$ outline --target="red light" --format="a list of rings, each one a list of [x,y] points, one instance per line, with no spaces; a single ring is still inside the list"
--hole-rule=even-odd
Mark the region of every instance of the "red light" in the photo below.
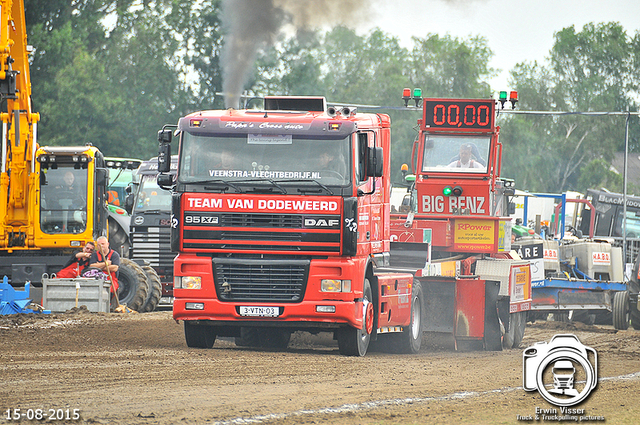
[[[511,91],[510,94],[510,99],[511,101],[516,100],[516,101],[518,100],[518,96],[517,91]]]
[[[409,88],[404,88],[403,91],[403,98],[410,98],[411,96],[411,89]]]

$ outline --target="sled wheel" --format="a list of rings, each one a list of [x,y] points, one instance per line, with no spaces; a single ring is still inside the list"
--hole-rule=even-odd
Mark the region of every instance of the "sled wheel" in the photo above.
[[[613,325],[615,329],[620,330],[624,330],[628,329],[630,317],[629,306],[629,299],[630,299],[628,291],[620,291],[614,293],[613,305],[612,307]]]
[[[517,348],[522,340],[524,335],[526,324],[526,312],[518,312],[514,313],[509,313],[509,327],[508,331],[504,333],[503,340],[503,348],[508,349]]]

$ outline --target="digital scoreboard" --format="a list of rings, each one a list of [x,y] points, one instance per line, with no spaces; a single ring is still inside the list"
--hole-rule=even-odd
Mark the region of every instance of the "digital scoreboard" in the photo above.
[[[473,100],[447,99],[424,99],[423,106],[424,115],[423,120],[426,128],[436,129],[459,130],[493,130],[495,123],[495,101],[491,99]]]

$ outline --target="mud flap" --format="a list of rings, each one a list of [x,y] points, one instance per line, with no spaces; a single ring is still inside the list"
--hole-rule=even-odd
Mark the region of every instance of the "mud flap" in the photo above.
[[[421,277],[420,281],[423,287],[425,306],[424,318],[425,322],[423,328],[425,332],[436,332],[449,333],[453,335],[454,330],[455,310],[455,279],[451,278],[433,277]]]
[[[484,347],[486,351],[502,351],[502,345],[500,323],[498,315],[498,297],[500,286],[500,281],[485,280],[485,312],[484,335]]]

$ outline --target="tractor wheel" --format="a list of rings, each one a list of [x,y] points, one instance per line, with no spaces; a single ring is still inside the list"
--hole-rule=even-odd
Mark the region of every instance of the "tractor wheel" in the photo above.
[[[620,291],[614,293],[613,306],[612,305],[613,324],[614,328],[618,330],[624,330],[628,329],[630,317],[629,306],[629,291]]]
[[[120,254],[121,258],[126,258],[129,254],[129,246],[130,248],[129,238],[127,233],[118,223],[115,219],[109,217],[108,219],[109,237],[108,235],[109,246]]]
[[[362,327],[359,329],[349,326],[336,331],[336,338],[338,342],[339,350],[340,354],[350,356],[364,356],[368,348],[373,328],[374,314],[372,292],[369,280],[365,278],[363,293],[363,320]]]
[[[424,303],[422,289],[420,282],[415,280],[412,287],[411,320],[409,326],[405,327],[402,333],[397,335],[392,335],[394,340],[394,345],[398,353],[413,354],[418,353],[421,347],[422,339],[422,321],[423,307]]]
[[[209,326],[192,324],[188,321],[184,322],[185,339],[188,347],[197,348],[212,348],[215,342],[216,336],[215,329]]]
[[[120,304],[124,304],[131,309],[142,313],[142,307],[147,297],[148,292],[147,279],[143,270],[139,265],[130,260],[122,257],[120,261],[118,282],[119,286],[118,294]]]
[[[524,336],[527,318],[527,312],[518,312],[514,313],[509,313],[509,327],[508,331],[504,333],[503,340],[503,348],[508,349],[514,348],[518,348],[518,347]]]
[[[148,291],[146,299],[142,307],[142,312],[150,312],[154,311],[158,304],[160,300],[162,293],[162,285],[159,277],[156,271],[152,267],[148,266],[143,266],[142,268],[145,273],[147,281],[148,287]]]

